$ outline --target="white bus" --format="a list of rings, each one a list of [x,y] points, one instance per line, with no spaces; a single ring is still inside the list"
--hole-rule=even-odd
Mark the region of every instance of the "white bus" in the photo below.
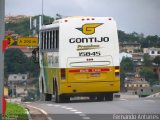
[[[99,101],[105,100],[109,101],[113,100],[113,93],[120,91],[119,60],[119,47],[117,31],[116,23],[114,19],[110,17],[70,17],[58,20],[49,25],[45,25],[41,27],[39,34],[39,49],[40,75],[39,79],[40,91],[44,96],[47,101],[51,100],[54,94],[56,102],[66,102],[70,100],[70,97],[77,96],[87,96],[91,99],[96,99]]]

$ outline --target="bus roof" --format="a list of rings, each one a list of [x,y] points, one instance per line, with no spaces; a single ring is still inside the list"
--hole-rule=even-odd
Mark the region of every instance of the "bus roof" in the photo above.
[[[59,24],[63,22],[69,22],[67,21],[73,19],[76,20],[74,19],[80,20],[85,22],[86,21],[91,21],[89,20],[93,21],[97,19],[98,18],[98,19],[102,18],[100,19],[104,19],[108,20],[106,19],[111,20],[115,20],[111,17],[97,17],[85,16],[70,16],[72,17],[68,17],[60,19],[53,21],[53,23],[48,25],[44,25],[40,27],[42,28],[39,30],[45,30],[55,28],[59,28]]]

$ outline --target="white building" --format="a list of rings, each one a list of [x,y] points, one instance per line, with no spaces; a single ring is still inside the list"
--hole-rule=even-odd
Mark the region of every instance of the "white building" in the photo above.
[[[155,58],[153,57],[160,56],[160,48],[145,48],[144,47],[143,52],[148,54],[152,57]]]
[[[27,80],[28,76],[27,74],[10,74],[8,78],[8,82],[12,82],[25,81]]]
[[[10,74],[8,78],[8,85],[10,90],[12,91],[12,95],[10,96],[14,97],[21,96],[26,96],[27,94],[27,83],[28,75],[26,74]]]

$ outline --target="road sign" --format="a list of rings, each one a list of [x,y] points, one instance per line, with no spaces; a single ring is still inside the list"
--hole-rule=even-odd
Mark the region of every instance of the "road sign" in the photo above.
[[[3,40],[2,43],[2,53],[6,53],[5,52],[8,47],[8,40]]]
[[[2,96],[2,115],[4,115],[6,111],[6,101],[4,96]]]
[[[9,35],[8,34],[5,38],[7,41],[8,39],[8,46],[10,46],[15,42],[13,38]]]
[[[17,40],[17,46],[28,46],[37,47],[38,45],[38,38],[36,37],[19,37]]]

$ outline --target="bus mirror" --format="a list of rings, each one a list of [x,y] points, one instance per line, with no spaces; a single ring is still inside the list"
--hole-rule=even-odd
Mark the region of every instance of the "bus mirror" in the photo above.
[[[32,55],[32,59],[34,63],[39,63],[39,48],[35,48],[34,50],[33,48]]]

